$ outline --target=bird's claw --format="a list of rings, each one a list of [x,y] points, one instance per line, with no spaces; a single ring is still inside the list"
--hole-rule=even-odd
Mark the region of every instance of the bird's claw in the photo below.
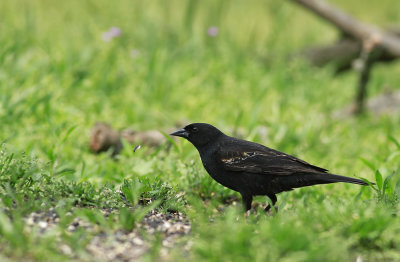
[[[265,212],[269,213],[273,213],[272,212],[268,212],[271,210],[271,206],[269,203],[268,205],[265,209]],[[275,212],[274,213],[277,213],[278,211],[278,206],[274,206]]]

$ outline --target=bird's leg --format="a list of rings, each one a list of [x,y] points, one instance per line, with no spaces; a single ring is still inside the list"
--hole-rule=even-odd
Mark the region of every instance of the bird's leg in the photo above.
[[[251,209],[252,199],[253,201],[253,196],[248,194],[241,193],[242,197],[242,199],[244,206],[246,210],[247,211]]]
[[[267,195],[270,199],[272,202],[272,206],[274,206],[277,212],[277,207],[275,207],[276,201],[277,203],[277,198],[275,194],[267,194]],[[265,209],[266,213],[267,212],[271,209],[271,205],[269,203],[268,205]]]

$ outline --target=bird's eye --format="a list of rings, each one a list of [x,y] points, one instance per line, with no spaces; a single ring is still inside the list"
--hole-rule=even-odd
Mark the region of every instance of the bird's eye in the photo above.
[[[198,130],[198,128],[197,127],[193,127],[192,130],[193,132],[197,132]]]

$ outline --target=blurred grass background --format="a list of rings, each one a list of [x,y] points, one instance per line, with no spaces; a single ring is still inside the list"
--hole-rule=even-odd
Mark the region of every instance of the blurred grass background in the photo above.
[[[249,258],[259,261],[285,259],[289,261],[315,261],[328,256],[334,261],[352,258],[364,253],[372,260],[378,258],[399,259],[395,251],[400,239],[394,235],[383,237],[390,224],[398,230],[400,223],[391,220],[392,208],[352,202],[361,189],[357,186],[340,184],[303,189],[281,195],[283,210],[276,218],[256,217],[255,221],[235,221],[236,210],[218,215],[217,222],[209,225],[208,214],[222,198],[234,194],[212,181],[202,167],[196,151],[187,141],[178,141],[178,148],[163,145],[161,149],[152,153],[144,150],[134,154],[126,148],[117,162],[105,155],[95,156],[88,151],[88,138],[91,127],[98,121],[105,121],[120,129],[129,126],[137,130],[167,130],[182,122],[209,122],[229,134],[240,128],[244,137],[299,157],[339,174],[375,179],[374,171],[379,169],[384,178],[394,171],[398,174],[398,148],[389,137],[399,140],[400,113],[379,117],[368,114],[358,118],[338,120],[331,117],[332,113],[346,106],[353,98],[358,76],[353,72],[335,77],[332,68],[313,68],[303,61],[289,61],[288,57],[306,47],[334,41],[339,35],[335,29],[290,1],[193,1],[62,1],[0,1],[0,136],[5,154],[21,160],[33,158],[44,165],[41,175],[47,174],[52,181],[88,182],[99,188],[107,184],[118,188],[125,179],[141,178],[151,184],[148,193],[163,184],[176,191],[194,195],[190,205],[199,218],[188,214],[193,221],[194,251],[188,255],[200,260],[220,260],[219,256],[232,255],[227,262]],[[400,2],[393,0],[370,1],[336,0],[331,2],[364,21],[382,26],[400,23]],[[400,81],[400,62],[375,67],[368,91],[371,97],[387,89],[398,89]],[[351,216],[350,222],[365,217],[366,229],[378,230],[375,238],[386,243],[375,249],[354,240],[345,241],[354,225],[342,226],[341,216]],[[119,36],[105,42],[101,36],[113,26],[122,30]],[[215,203],[205,210],[195,205],[200,196]],[[365,188],[360,196],[364,201],[375,199],[372,190]],[[323,217],[332,224],[319,225],[312,216]],[[287,240],[293,237],[298,242],[306,241],[304,245],[295,247]],[[218,33],[215,37],[208,34],[209,27],[217,27]],[[331,227],[336,228],[323,235],[318,247],[321,230]],[[362,230],[354,230],[354,235],[363,239]],[[251,251],[262,247],[263,251],[256,255]],[[248,238],[255,232],[270,232],[263,237],[258,233]],[[394,175],[393,193],[398,180]],[[371,219],[383,224],[381,229]],[[225,235],[228,226],[234,229]],[[30,209],[40,208],[35,203]],[[11,193],[4,189],[3,196]],[[342,248],[331,251],[333,246]],[[315,223],[311,229],[305,226]],[[229,252],[235,249],[239,254]]]

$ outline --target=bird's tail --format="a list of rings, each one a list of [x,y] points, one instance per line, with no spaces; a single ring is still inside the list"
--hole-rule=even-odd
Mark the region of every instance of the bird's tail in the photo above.
[[[326,184],[342,182],[355,184],[367,186],[369,184],[360,179],[326,173],[299,173],[289,176],[283,176],[281,175],[274,178],[274,188],[277,188],[276,192],[289,191],[295,188],[310,186],[321,184]]]
[[[325,174],[317,174],[313,175],[313,178],[318,181],[322,184],[334,183],[341,182],[357,184],[366,186],[369,185],[369,184],[364,181],[360,179],[354,178],[338,175],[327,173],[323,173]]]

